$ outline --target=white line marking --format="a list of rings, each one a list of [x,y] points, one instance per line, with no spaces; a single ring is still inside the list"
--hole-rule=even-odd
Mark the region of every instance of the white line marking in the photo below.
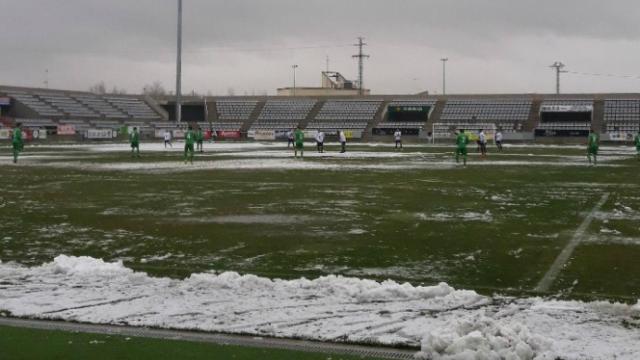
[[[566,263],[581,240],[585,232],[592,221],[596,212],[605,204],[609,197],[610,193],[605,193],[583,221],[575,232],[570,242],[569,242],[558,256],[547,272],[537,285],[534,291],[543,292],[547,292]]]

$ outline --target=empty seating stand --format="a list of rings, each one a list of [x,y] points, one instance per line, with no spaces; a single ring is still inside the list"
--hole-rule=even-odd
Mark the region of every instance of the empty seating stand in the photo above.
[[[325,131],[342,130],[365,130],[368,125],[375,117],[382,103],[382,100],[328,100],[323,106],[317,116],[306,127],[310,129],[320,129]]]
[[[99,118],[100,116],[92,110],[70,97],[61,93],[52,93],[38,92],[40,93],[35,93],[41,100],[60,110],[66,116],[76,118]]]
[[[41,118],[43,119],[37,118],[19,118],[15,119],[15,123],[20,123],[23,127],[28,128],[54,128],[58,125],[51,119]]]
[[[217,120],[211,124],[215,131],[240,131],[245,122],[250,119],[258,103],[258,100],[252,100],[241,99],[237,100],[220,100],[216,101],[217,116]]]
[[[43,101],[37,97],[31,94],[24,92],[15,91],[7,92],[7,95],[12,98],[13,98],[34,112],[39,116],[44,117],[54,117],[65,116],[62,112],[56,109],[49,104]]]
[[[268,129],[290,129],[298,126],[302,120],[305,120],[315,105],[317,101],[312,99],[288,99],[284,100],[268,100],[258,117],[257,121],[252,124],[251,130]]]
[[[134,119],[151,120],[157,120],[161,118],[145,101],[134,97],[126,97],[104,96],[104,99],[109,103],[125,114],[129,117]]]
[[[605,99],[604,120],[607,132],[616,132],[637,133],[640,128],[640,99]]]
[[[106,101],[102,98],[91,94],[84,94],[80,95],[73,95],[72,97],[84,105],[98,114],[108,119],[124,119],[128,117],[127,115]]]
[[[440,123],[459,124],[468,124],[481,123],[494,124],[505,132],[512,132],[522,130],[522,124],[528,120],[532,106],[532,100],[481,100],[465,99],[463,100],[448,100],[440,118]]]

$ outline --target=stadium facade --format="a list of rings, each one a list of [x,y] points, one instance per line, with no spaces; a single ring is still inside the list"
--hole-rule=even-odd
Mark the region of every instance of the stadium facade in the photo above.
[[[16,122],[47,136],[72,136],[94,138],[108,137],[109,129],[114,137],[119,128],[137,126],[146,137],[160,136],[168,129],[176,131],[191,123],[216,132],[219,138],[273,140],[283,137],[288,130],[301,125],[310,138],[314,131],[321,130],[330,135],[341,129],[354,139],[373,140],[392,134],[396,129],[401,129],[406,136],[450,141],[456,128],[474,131],[482,129],[489,133],[500,130],[507,141],[582,141],[591,128],[600,134],[603,141],[630,141],[640,128],[640,94],[520,94],[431,96],[426,94],[407,95],[331,96],[249,96],[185,97],[183,105],[183,124],[177,124],[174,119],[175,101],[174,97],[152,98],[141,95],[101,95],[85,92],[5,86],[0,86],[1,122],[6,129]]]

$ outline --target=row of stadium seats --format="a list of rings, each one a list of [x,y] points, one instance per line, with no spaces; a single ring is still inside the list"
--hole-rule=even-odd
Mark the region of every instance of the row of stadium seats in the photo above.
[[[547,122],[538,124],[537,129],[546,130],[589,130],[591,127],[591,123],[587,122]]]
[[[297,127],[302,120],[306,119],[317,102],[316,100],[306,99],[289,99],[285,100],[270,100],[266,102],[256,122],[253,123],[250,130],[264,130],[291,129]]]
[[[314,120],[337,120],[344,121],[363,120],[368,121],[373,120],[382,103],[382,100],[327,100]]]
[[[368,121],[322,121],[314,120],[307,125],[306,129],[316,129],[325,131],[346,130],[357,130],[364,131],[368,125]]]
[[[526,121],[531,113],[532,101],[526,100],[519,101],[519,100],[508,101],[502,100],[449,100],[446,104],[442,114],[440,120],[444,122],[453,122],[461,120],[465,120],[469,121],[475,118],[476,121],[499,120],[503,121],[522,122]]]
[[[156,112],[143,100],[133,97],[100,96],[86,93],[88,94],[67,95],[61,92],[46,92],[42,91],[30,92],[16,90],[7,92],[7,96],[11,97],[40,116],[45,117],[64,117],[86,119],[95,119],[103,117],[109,119],[124,119],[131,118],[155,120],[162,117]]]
[[[249,119],[254,110],[258,103],[258,101],[252,100],[222,100],[216,102],[217,111],[218,115],[218,119],[225,120],[245,120]]]

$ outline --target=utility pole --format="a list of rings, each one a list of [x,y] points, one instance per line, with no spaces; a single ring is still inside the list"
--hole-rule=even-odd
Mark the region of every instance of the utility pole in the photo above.
[[[330,59],[328,55],[326,57],[326,71],[328,74],[330,66],[329,67],[330,61]]]
[[[297,63],[296,65],[295,63],[293,66],[292,64],[293,74],[293,96],[297,95],[296,94],[296,70],[298,67]]]
[[[364,95],[364,80],[363,76],[364,68],[364,59],[371,57],[363,53],[363,47],[367,45],[364,41],[364,37],[358,37],[358,44],[354,44],[359,48],[359,54],[351,56],[358,59],[358,70],[359,78],[358,76],[359,88],[359,95]]]
[[[50,88],[49,87],[49,70],[47,69],[45,69],[45,77],[44,84],[46,89]]]
[[[566,70],[562,70],[565,66],[566,65],[559,61],[557,61],[549,67],[555,69],[556,73],[556,94],[560,94],[560,74],[562,73],[566,73],[567,71]]]
[[[177,33],[177,59],[176,82],[176,121],[181,124],[182,117],[182,113],[181,109],[182,103],[181,81],[182,63],[182,0],[178,0],[178,10]]]
[[[443,67],[442,72],[443,70],[442,81],[442,94],[445,95],[446,95],[446,62],[450,59],[446,58],[441,58],[440,60],[442,61]]]

